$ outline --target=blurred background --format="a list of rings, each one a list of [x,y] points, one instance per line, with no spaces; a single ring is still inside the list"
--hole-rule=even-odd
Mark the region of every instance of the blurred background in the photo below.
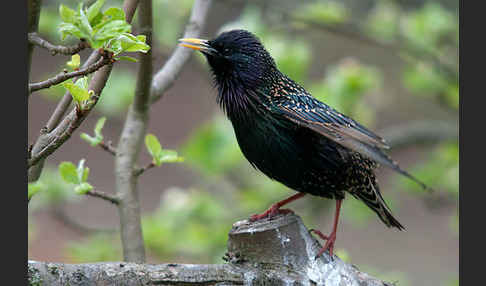
[[[349,196],[344,202],[336,246],[338,256],[371,274],[399,285],[458,285],[458,196],[459,188],[458,107],[459,103],[458,60],[458,0],[426,1],[418,0],[262,1],[214,0],[203,37],[211,39],[223,30],[244,28],[258,35],[278,64],[279,69],[301,84],[316,97],[367,126],[385,138],[393,146],[389,154],[406,169],[438,191],[429,196],[417,185],[382,167],[377,172],[383,196],[407,231],[388,229],[368,207]],[[142,225],[149,263],[223,263],[227,234],[233,223],[265,210],[269,205],[292,194],[290,190],[253,169],[240,152],[230,123],[215,103],[216,93],[204,56],[195,53],[173,86],[162,99],[152,106],[148,131],[158,137],[163,147],[177,150],[186,160],[182,163],[165,164],[142,174],[138,185],[143,218]],[[80,132],[92,133],[97,120],[103,116],[108,117],[102,134],[116,146],[135,87],[137,65],[132,63],[117,63],[97,106],[74,136],[48,159],[40,180],[44,187],[29,204],[29,259],[71,263],[122,260],[117,209],[105,201],[76,194],[71,186],[61,180],[57,169],[60,162],[85,160],[91,170],[90,182],[97,190],[114,194],[114,157],[99,148],[92,147],[79,137]],[[154,0],[154,68],[159,69],[170,55],[183,31],[194,0]],[[31,95],[29,104],[28,139],[32,144],[65,91],[62,87],[53,87]],[[307,227],[319,229],[325,233],[331,230],[335,201],[309,196],[288,206],[302,217]],[[61,43],[57,27],[61,21],[58,11],[60,2],[74,8],[78,1],[44,1],[40,18],[39,33],[51,42]],[[41,81],[57,73],[65,66],[68,56],[51,56],[46,50],[35,48],[30,81]],[[152,160],[144,148],[138,165],[144,166]],[[123,5],[120,1],[107,1],[105,8]],[[90,51],[83,51],[80,58],[86,59]],[[137,16],[133,26],[137,34]]]

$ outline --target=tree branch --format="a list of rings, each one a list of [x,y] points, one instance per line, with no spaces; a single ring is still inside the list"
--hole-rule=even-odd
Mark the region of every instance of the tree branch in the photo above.
[[[133,170],[141,148],[146,131],[149,113],[150,84],[152,76],[152,48],[146,53],[140,55],[140,63],[137,78],[137,84],[133,103],[130,106],[120,138],[117,149],[118,150],[115,162],[115,169],[116,191],[118,196],[121,200],[118,208],[120,219],[122,249],[125,261],[141,263],[145,262],[145,251],[141,225],[140,205],[138,196],[137,183],[137,178],[134,174]],[[152,47],[152,0],[141,0],[138,10],[141,34],[146,35],[146,43]]]
[[[59,132],[65,128],[72,119],[72,116],[67,116],[61,121],[71,102],[72,98],[68,91],[66,92],[63,98],[59,103],[47,123],[45,128],[42,129],[40,135],[36,141],[32,149],[32,157],[42,151],[58,137],[63,132]],[[99,95],[107,80],[111,71],[112,64],[110,64],[95,73],[90,85],[94,87],[101,87],[98,93],[93,88],[89,88],[95,91],[95,94]],[[45,159],[41,158],[37,163],[30,167],[28,171],[28,182],[34,182],[40,177]],[[123,7],[126,17],[127,22],[130,23],[132,19],[138,4],[138,0],[125,0]],[[93,51],[87,61],[83,64],[83,68],[88,66],[97,61],[100,56],[99,51]],[[69,138],[65,138],[50,154]],[[62,125],[61,129],[57,128]],[[56,132],[53,130],[59,130]]]
[[[116,156],[117,152],[115,148],[114,146],[113,148],[111,141],[108,141],[108,143],[106,143],[103,141],[102,141],[97,145],[101,148],[109,153],[114,156]]]
[[[147,165],[143,167],[136,170],[135,170],[134,174],[137,178],[139,176],[147,170],[156,166],[153,162],[152,162]]]
[[[37,32],[40,15],[41,5],[41,0],[29,0],[28,3],[28,31],[29,33],[33,33]],[[28,56],[27,69],[30,75],[30,70],[31,64],[34,45],[33,44],[29,42],[28,45]],[[29,76],[28,76],[29,79],[31,77]]]
[[[85,194],[89,196],[100,198],[110,202],[116,205],[119,205],[119,198],[118,198],[115,196],[110,195],[100,191],[92,190],[85,193]]]
[[[69,284],[104,285],[262,285],[317,285],[336,286],[340,285],[363,286],[391,286],[392,284],[379,280],[358,270],[355,266],[345,263],[336,256],[331,260],[327,253],[316,259],[314,259],[321,246],[317,240],[311,236],[299,217],[292,213],[269,220],[264,220],[251,223],[245,220],[235,223],[229,234],[228,249],[225,259],[230,263],[222,264],[205,264],[201,265],[185,264],[163,264],[157,265],[116,262],[85,264],[69,264],[47,263],[32,261],[28,261],[28,278],[30,285],[65,285]]]
[[[48,79],[44,81],[29,84],[29,91],[30,93],[38,90],[48,88],[52,86],[63,82],[71,78],[82,76],[92,73],[98,70],[102,67],[108,64],[114,62],[111,56],[104,54],[99,60],[93,64],[85,68],[80,69],[76,71],[70,72],[62,72],[52,78]]]
[[[182,69],[183,65],[187,62],[192,53],[191,50],[183,47],[177,46],[175,50],[162,68],[155,75],[152,81],[151,94],[151,103],[158,101],[163,95],[173,84]],[[200,35],[204,27],[212,2],[212,0],[196,0],[194,3],[189,21],[184,32],[184,38],[197,37]]]
[[[95,73],[91,81],[88,89],[93,91],[95,95],[90,98],[94,101],[89,108],[81,110],[77,105],[75,107],[63,120],[55,129],[43,138],[42,146],[34,146],[31,158],[28,161],[28,169],[35,165],[40,161],[50,155],[62,145],[66,141],[70,138],[73,133],[81,124],[96,104],[99,99],[101,92],[105,85],[112,67],[111,62]]]
[[[55,45],[40,37],[37,33],[33,32],[28,34],[28,39],[30,44],[33,44],[46,49],[53,55],[55,55],[58,53],[66,55],[73,55],[90,46],[89,45],[86,41],[81,40],[77,45],[73,46],[69,46]]]

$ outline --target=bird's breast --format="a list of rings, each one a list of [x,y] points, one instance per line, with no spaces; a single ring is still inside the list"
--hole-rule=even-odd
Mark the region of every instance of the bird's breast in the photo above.
[[[290,187],[296,188],[296,185],[299,181],[302,168],[298,167],[305,164],[302,156],[302,152],[296,139],[296,130],[273,118],[268,115],[250,112],[242,118],[235,119],[230,117],[240,149],[248,161],[255,167],[271,178],[279,181]]]

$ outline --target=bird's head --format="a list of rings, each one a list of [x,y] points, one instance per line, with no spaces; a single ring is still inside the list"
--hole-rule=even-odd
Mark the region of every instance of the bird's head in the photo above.
[[[245,86],[257,85],[275,70],[276,66],[273,59],[263,46],[257,37],[245,30],[233,30],[224,32],[214,39],[210,40],[187,38],[179,40],[181,46],[187,47],[202,52],[206,57],[214,75],[217,83],[232,81],[237,81]]]

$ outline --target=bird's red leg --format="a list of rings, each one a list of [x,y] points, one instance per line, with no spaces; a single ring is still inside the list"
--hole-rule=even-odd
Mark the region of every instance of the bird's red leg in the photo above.
[[[325,245],[324,246],[319,252],[316,257],[318,257],[323,254],[322,253],[328,249],[329,249],[329,253],[332,258],[333,254],[333,251],[334,245],[336,238],[337,228],[339,217],[342,200],[343,199],[337,200],[336,201],[336,209],[334,221],[333,229],[330,235],[328,236],[327,236],[323,234],[318,230],[310,230],[313,232],[318,235],[321,239],[326,240],[327,240]]]
[[[280,213],[289,213],[293,212],[289,209],[280,209],[280,207],[284,206],[284,205],[289,203],[302,197],[306,194],[304,193],[300,193],[300,192],[287,198],[274,204],[262,214],[257,214],[253,215],[250,217],[250,221],[256,221],[266,217],[270,218]]]

